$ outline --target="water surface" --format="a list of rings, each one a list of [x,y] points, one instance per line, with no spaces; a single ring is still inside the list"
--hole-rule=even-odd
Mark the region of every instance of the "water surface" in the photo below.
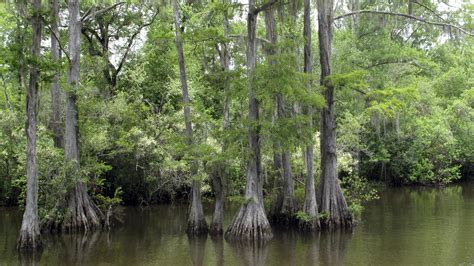
[[[474,183],[440,188],[390,188],[380,192],[380,199],[369,203],[362,217],[362,222],[351,232],[323,232],[315,236],[293,232],[274,231],[275,238],[263,246],[251,246],[230,244],[221,238],[215,239],[210,237],[191,240],[185,234],[187,205],[169,205],[155,206],[144,209],[132,207],[125,207],[123,217],[124,223],[117,225],[111,232],[99,232],[86,235],[45,235],[43,239],[45,247],[41,254],[29,255],[19,255],[14,249],[17,234],[21,221],[21,213],[15,208],[0,208],[0,265],[15,265],[35,261],[42,265],[219,265],[470,265],[474,264]],[[227,226],[235,212],[235,208],[226,213],[225,222]],[[208,205],[205,210],[209,222],[212,214],[212,206]]]

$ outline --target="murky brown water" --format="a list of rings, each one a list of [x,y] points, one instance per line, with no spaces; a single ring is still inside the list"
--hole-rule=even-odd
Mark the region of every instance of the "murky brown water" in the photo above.
[[[221,239],[208,238],[193,240],[188,239],[185,233],[187,206],[156,206],[143,210],[139,208],[124,208],[124,224],[116,226],[110,233],[100,232],[84,236],[80,235],[44,236],[45,249],[39,256],[20,256],[14,249],[16,237],[21,220],[21,214],[18,210],[10,208],[0,209],[0,265],[14,265],[36,261],[43,265],[219,265],[470,265],[474,264],[474,183],[441,188],[392,188],[382,192],[379,200],[369,203],[362,217],[362,221],[352,233],[336,232],[323,232],[316,236],[304,235],[294,232],[275,232],[275,238],[264,246],[246,246],[232,245]],[[208,206],[206,212],[210,221],[213,206]],[[226,225],[230,222],[233,212],[227,212]]]

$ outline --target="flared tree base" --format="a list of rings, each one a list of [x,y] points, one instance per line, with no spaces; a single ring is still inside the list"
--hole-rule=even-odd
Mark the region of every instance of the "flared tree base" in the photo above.
[[[262,205],[252,200],[251,201],[244,203],[230,225],[225,234],[226,240],[231,241],[235,240],[254,241],[263,241],[270,240],[273,236],[271,228],[265,213]]]
[[[321,227],[319,219],[316,217],[312,218],[314,219],[306,220],[299,220],[298,223],[298,230],[301,232],[315,232],[319,231]]]
[[[209,234],[214,235],[221,235],[223,234],[223,230],[222,223],[212,223],[209,230]]]
[[[42,246],[42,243],[39,230],[33,230],[33,232],[28,230],[21,230],[17,242],[17,250],[22,251],[36,251],[41,250]]]
[[[347,217],[329,218],[323,219],[320,221],[322,230],[323,229],[330,230],[340,229],[344,229],[351,230],[354,225],[352,218],[350,215]]]
[[[208,232],[208,228],[207,223],[203,217],[202,219],[194,220],[188,220],[188,222],[186,232],[189,237],[196,236],[202,236],[207,234]]]
[[[44,222],[42,226],[42,231],[71,233],[78,232],[87,232],[101,229],[105,218],[100,210],[88,195],[83,183],[78,183],[69,191],[67,198],[67,204],[65,214],[62,218],[52,217]]]
[[[322,187],[321,191],[320,210],[320,214],[325,212],[328,216],[320,220],[321,226],[322,228],[331,230],[334,229],[348,229],[352,228],[353,224],[353,219],[352,215],[349,210],[345,199],[339,184],[339,182],[329,182]]]

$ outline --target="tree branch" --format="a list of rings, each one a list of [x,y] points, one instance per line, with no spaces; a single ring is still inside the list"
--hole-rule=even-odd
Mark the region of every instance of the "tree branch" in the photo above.
[[[58,37],[55,33],[51,28],[50,25],[48,25],[46,26],[48,30],[52,33],[52,35],[54,38],[58,43],[60,49],[65,55],[69,63],[70,61],[69,53],[65,50],[60,41]]]
[[[416,66],[421,67],[413,60],[405,60],[401,59],[403,60],[399,60],[389,61],[391,60],[377,62],[370,65],[364,67],[364,69],[369,69],[371,68],[380,66],[390,64],[412,64]]]
[[[364,95],[368,94],[367,93],[357,88],[353,88],[353,90],[360,93]]]
[[[269,8],[273,5],[279,1],[277,0],[271,0],[267,2],[258,7],[256,7],[253,13],[256,15],[262,11],[263,11]]]
[[[148,23],[142,24],[137,30],[130,38],[125,52],[115,72],[116,77],[117,76],[119,72],[120,72],[127,57],[130,51],[135,38],[136,38],[143,28],[150,26],[155,20],[159,12],[158,9],[153,15],[151,19]]]
[[[413,20],[421,22],[432,25],[447,27],[450,27],[456,29],[465,34],[470,36],[474,36],[474,33],[468,31],[458,26],[452,24],[432,21],[429,21],[423,18],[415,16],[402,13],[398,13],[385,11],[367,10],[360,10],[358,11],[350,12],[336,17],[335,16],[334,21],[350,16],[358,14],[373,14],[386,15],[404,17]]]
[[[104,8],[96,11],[92,13],[93,8],[90,9],[82,16],[81,21],[85,21],[91,18],[96,16],[107,12],[117,7],[118,6],[125,4],[125,2],[119,2],[115,4]]]
[[[301,181],[295,177],[293,175],[293,180],[294,180],[300,184],[304,186],[305,186],[305,183]]]
[[[432,13],[437,17],[443,21],[447,23],[449,23],[449,22],[436,12],[432,9],[425,5],[416,1],[414,1],[412,2],[424,8]]]
[[[269,8],[278,2],[280,1],[278,0],[271,0],[265,3],[260,6],[256,7],[253,11],[253,15],[256,15],[261,12]]]
[[[94,31],[87,28],[82,28],[82,32],[83,36],[85,36],[89,44],[89,54],[92,56],[103,56],[103,54],[101,50],[95,48],[93,39],[93,36],[89,36],[86,31],[92,31],[92,32]]]
[[[243,35],[230,35],[227,37],[232,38],[236,38],[242,40],[244,40],[244,42],[247,38],[247,36]],[[272,43],[268,40],[263,38],[256,37],[256,40],[263,44],[270,44]]]

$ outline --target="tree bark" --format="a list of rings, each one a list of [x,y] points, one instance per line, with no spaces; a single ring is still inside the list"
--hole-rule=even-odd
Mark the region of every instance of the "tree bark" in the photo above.
[[[210,231],[210,233],[215,235],[223,233],[224,200],[225,196],[225,172],[226,162],[224,161],[219,167],[219,173],[214,177],[215,203],[214,213]],[[224,83],[224,95],[223,118],[223,129],[224,131],[228,129],[230,121],[229,106],[229,86],[230,84],[228,75],[230,68],[230,54],[228,48],[227,39],[229,36],[229,23],[227,10],[225,11],[223,20],[224,32],[224,38],[226,39],[222,44],[222,52],[219,53],[220,55],[221,66],[225,74]],[[222,153],[226,153],[226,142],[225,139],[222,148]],[[224,5],[228,0],[222,0]]]
[[[24,22],[27,17],[27,12],[26,1],[15,1],[15,8],[17,12],[16,27],[17,32],[15,40],[20,47],[19,51],[17,51],[17,59],[19,64],[18,69],[18,83],[21,89],[27,88],[28,84],[27,85],[28,79],[27,81],[28,70],[27,61],[25,56],[26,52],[25,42],[26,28]]]
[[[358,20],[358,16],[357,14],[353,14],[355,15],[351,16],[351,20],[352,32],[353,36],[356,36],[357,32]],[[351,4],[351,11],[353,12],[357,10],[358,10],[359,4],[359,0],[352,0],[350,6]]]
[[[40,76],[39,62],[36,61],[30,68],[30,78],[26,102],[27,116],[26,132],[27,134],[27,177],[26,204],[21,227],[17,243],[17,249],[22,250],[36,250],[41,248],[41,244],[38,211],[38,170],[36,156],[37,123],[38,101],[39,74]],[[32,48],[31,52],[34,59],[39,61],[41,54],[41,39],[42,29],[41,6],[41,0],[35,0],[33,3],[32,34]]]
[[[217,171],[215,171],[213,180],[213,184],[215,196],[215,204],[214,208],[213,217],[210,229],[210,234],[215,235],[219,235],[223,233],[223,227],[224,205],[224,186],[225,166],[225,162],[222,162],[222,164],[219,164]]]
[[[276,23],[273,9],[266,9],[265,12],[266,40],[270,42],[264,50],[267,58],[274,56],[276,53],[276,47],[278,36],[275,29]],[[283,180],[283,162],[281,150],[281,143],[278,141],[273,141],[273,163],[275,172],[277,175],[277,177],[281,177]],[[272,123],[275,123],[278,118],[278,96],[275,96],[275,109],[272,118],[273,119]],[[275,64],[274,60],[268,59],[270,65]]]
[[[314,231],[318,229],[320,225],[319,221],[314,178],[314,151],[313,142],[312,144],[307,145],[303,153],[305,164],[306,172],[305,189],[305,193],[303,209],[304,212],[310,219],[306,221],[300,221],[300,229],[307,231]],[[312,63],[312,48],[311,43],[312,39],[311,24],[311,0],[304,0],[304,27],[303,31],[304,43],[304,72],[311,76],[313,67]],[[310,123],[309,126],[313,127],[312,121],[313,111],[311,107],[308,107],[308,115]],[[308,84],[308,89],[312,88],[311,80]]]
[[[79,11],[80,5],[79,0],[68,0],[69,20],[69,56],[68,81],[69,89],[66,93],[66,115],[64,145],[64,153],[68,179],[69,178],[74,180],[74,185],[68,191],[66,198],[68,211],[66,215],[61,222],[61,226],[60,230],[68,232],[81,231],[87,232],[99,228],[104,218],[102,214],[90,197],[87,192],[87,186],[82,181],[78,180],[80,176],[80,161],[78,141],[78,119],[77,94],[80,84],[80,52],[81,42],[80,38],[81,30],[81,19]],[[47,223],[48,227],[53,230],[59,229],[59,225]]]
[[[273,152],[278,155],[274,155],[274,164],[279,167],[275,169],[277,173],[279,173],[282,178],[283,187],[273,209],[271,218],[274,222],[285,226],[289,226],[293,218],[295,208],[294,193],[294,187],[291,169],[291,157],[289,152],[286,148],[282,148],[281,142],[277,140],[273,146],[277,149]],[[266,38],[270,42],[269,47],[265,49],[265,53],[270,66],[274,66],[276,62],[273,58],[277,53],[277,39],[278,39],[276,27],[276,22],[273,8],[267,8],[265,12]],[[286,117],[284,97],[282,93],[277,93],[275,100],[276,112],[276,116],[281,119]]]
[[[260,132],[259,117],[259,102],[256,97],[254,86],[254,72],[256,64],[256,32],[258,11],[255,6],[255,0],[249,0],[249,10],[247,18],[247,68],[249,96],[249,112],[248,117],[250,122],[248,134],[250,155],[247,166],[247,180],[245,196],[246,200],[231,223],[225,234],[226,239],[230,240],[235,239],[250,241],[259,241],[272,239],[273,235],[269,223],[264,210],[262,190],[260,186],[261,182]]]
[[[173,0],[173,8],[175,31],[176,36],[175,40],[178,56],[178,61],[180,73],[180,77],[182,92],[184,107],[184,115],[186,132],[187,142],[188,146],[191,148],[193,144],[193,132],[191,118],[190,102],[188,94],[188,90],[185,64],[183,46],[181,38],[180,17],[178,7],[177,0]],[[189,236],[207,234],[208,230],[207,222],[204,217],[201,199],[201,191],[200,193],[201,184],[199,180],[193,179],[192,184],[192,196],[189,217],[188,216],[187,232]],[[197,166],[195,161],[191,161],[191,175],[194,177],[197,173]]]
[[[59,70],[55,70],[52,81],[51,90],[52,111],[51,118],[50,127],[53,133],[53,138],[55,147],[62,148],[63,146],[63,138],[61,118],[61,92],[59,84]],[[59,10],[59,0],[50,0],[51,10],[51,20],[52,18],[51,27],[51,53],[52,61],[58,63],[60,58],[60,48],[58,39],[59,39],[60,34],[58,26],[60,21]]]
[[[319,32],[318,30],[321,72],[320,83],[325,88],[324,95],[326,102],[326,106],[321,111],[321,133],[320,137],[321,141],[321,178],[318,190],[318,195],[320,212],[328,215],[328,217],[322,221],[322,225],[329,228],[340,227],[352,227],[352,216],[349,211],[337,177],[336,133],[335,109],[334,92],[334,85],[327,79],[331,74],[331,48],[333,25],[333,0],[317,0]]]

